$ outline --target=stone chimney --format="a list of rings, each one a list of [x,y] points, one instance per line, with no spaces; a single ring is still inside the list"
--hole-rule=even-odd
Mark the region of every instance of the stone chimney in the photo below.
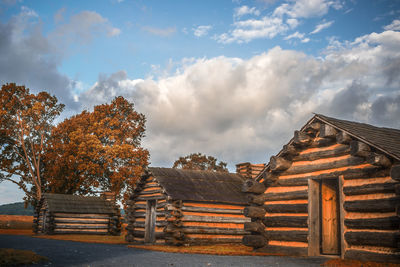
[[[252,179],[256,178],[259,173],[264,169],[265,165],[266,164],[252,164],[248,162],[244,162],[246,163],[240,163],[236,165],[236,173],[239,174],[248,179],[250,178]]]

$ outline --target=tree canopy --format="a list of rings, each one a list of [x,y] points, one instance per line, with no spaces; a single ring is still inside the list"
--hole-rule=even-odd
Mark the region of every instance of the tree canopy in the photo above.
[[[0,92],[0,181],[7,180],[17,185],[24,191],[26,195],[24,199],[26,202],[40,199],[45,183],[41,174],[44,152],[49,141],[54,119],[62,112],[64,105],[58,103],[57,98],[45,92],[41,92],[35,95],[30,93],[28,88],[24,86],[18,86],[14,83],[10,83],[2,86]]]
[[[135,111],[133,104],[122,97],[117,97],[109,104],[95,106],[93,112],[85,111],[61,122],[52,130],[52,139],[46,156],[45,173],[48,183],[48,190],[52,192],[61,193],[93,194],[98,192],[109,191],[115,192],[118,197],[122,191],[125,200],[133,189],[135,182],[139,178],[148,162],[149,152],[141,147],[141,140],[144,136],[145,128],[145,116]]]
[[[220,161],[217,163],[218,160],[215,157],[211,156],[202,155],[201,153],[192,153],[192,154],[182,157],[175,161],[173,165],[173,168],[184,169],[201,170],[205,170],[219,172],[228,172],[228,171],[227,167],[226,169],[227,163]]]

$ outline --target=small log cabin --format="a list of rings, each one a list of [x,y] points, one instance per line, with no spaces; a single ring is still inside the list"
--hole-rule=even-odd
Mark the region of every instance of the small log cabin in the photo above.
[[[115,199],[111,193],[106,193],[101,197],[90,197],[62,194],[44,193],[35,210],[33,229],[35,233],[44,234],[102,234],[119,235],[121,231],[121,218],[119,210],[115,203]]]
[[[128,203],[127,219],[128,223],[126,241],[131,242],[158,243],[180,245],[241,242],[242,236],[250,233],[243,230],[243,223],[251,220],[243,215],[243,210],[247,203],[246,194],[241,192],[241,188],[244,181],[243,177],[237,174],[206,171],[187,170],[164,168],[148,168],[147,172],[143,175]]]
[[[244,224],[244,229],[252,233],[243,237],[243,244],[261,251],[291,255],[312,256],[334,255],[348,259],[357,259],[388,262],[400,262],[400,232],[399,228],[400,204],[400,130],[376,127],[366,124],[336,119],[317,114],[306,123],[283,148],[277,155],[271,157],[269,162],[261,173],[254,179],[247,180],[243,188],[249,198],[249,204],[244,213],[253,220]]]

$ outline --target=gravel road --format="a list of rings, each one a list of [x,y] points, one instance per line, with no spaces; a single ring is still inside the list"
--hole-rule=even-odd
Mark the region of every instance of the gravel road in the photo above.
[[[27,250],[31,250],[41,255],[48,257],[51,261],[44,264],[32,265],[33,266],[116,266],[151,266],[151,267],[164,266],[247,266],[318,266],[326,260],[321,258],[302,258],[288,257],[266,256],[223,256],[192,254],[184,254],[157,252],[131,248],[124,245],[96,244],[36,238],[27,236],[7,235],[0,235],[0,248],[10,248]]]

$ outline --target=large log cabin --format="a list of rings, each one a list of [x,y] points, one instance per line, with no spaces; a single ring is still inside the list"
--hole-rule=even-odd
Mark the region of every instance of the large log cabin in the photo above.
[[[253,220],[244,224],[244,229],[252,233],[243,237],[242,243],[259,251],[291,255],[312,256],[334,255],[348,259],[357,259],[388,262],[400,262],[399,248],[400,244],[399,218],[400,214],[400,130],[376,127],[366,124],[336,119],[317,114],[306,123],[282,149],[277,155],[272,156],[262,172],[254,179],[247,180],[243,187],[249,198],[249,206],[245,208],[244,213]]]
[[[33,227],[34,232],[40,234],[102,234],[119,235],[121,231],[121,216],[112,193],[106,193],[99,197],[89,196],[91,197],[64,194],[44,193],[35,210]]]
[[[143,175],[128,203],[128,210],[126,218],[128,223],[126,239],[128,242],[157,243],[179,245],[223,243],[240,243],[243,235],[251,233],[243,230],[243,223],[251,220],[243,215],[243,210],[247,203],[246,194],[241,192],[241,188],[244,181],[243,177],[237,174],[206,171],[187,170],[164,168],[148,168],[147,172]]]

